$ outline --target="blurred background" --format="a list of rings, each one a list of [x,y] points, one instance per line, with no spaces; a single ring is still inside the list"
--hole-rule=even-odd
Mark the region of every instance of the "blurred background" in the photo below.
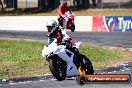
[[[37,10],[44,11],[55,9],[56,9],[63,0],[0,0],[0,11],[8,11],[24,9],[30,9],[34,10],[33,9]],[[132,8],[132,0],[67,0],[69,6],[74,10],[86,9],[91,8],[101,8],[99,9],[106,8]]]

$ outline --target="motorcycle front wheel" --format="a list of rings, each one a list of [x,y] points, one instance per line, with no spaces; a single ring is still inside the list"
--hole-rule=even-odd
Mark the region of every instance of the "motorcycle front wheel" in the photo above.
[[[74,22],[70,21],[68,21],[67,24],[68,29],[72,30],[70,31],[73,32],[75,31],[75,26]]]
[[[56,55],[54,59],[50,59],[49,62],[49,67],[51,72],[55,78],[59,81],[65,80],[66,76],[66,62],[62,60],[57,56]]]
[[[74,32],[75,30],[75,25],[74,25],[70,27],[71,32]]]

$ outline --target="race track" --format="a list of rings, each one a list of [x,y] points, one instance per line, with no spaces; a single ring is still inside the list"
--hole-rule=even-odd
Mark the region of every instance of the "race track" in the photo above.
[[[128,48],[132,48],[132,33],[130,32],[97,32],[99,33],[95,32],[77,32],[71,33],[73,32],[68,32],[68,33],[72,39],[73,38],[77,43],[79,41],[83,43],[87,43],[96,45],[101,46],[106,46],[119,47]],[[25,39],[41,40],[47,41],[46,40],[46,33],[48,32],[36,31],[5,31],[0,30],[0,38],[5,38],[3,37],[7,38],[5,37],[10,38]]]
[[[118,88],[132,88],[132,82],[128,84],[100,84],[102,83],[97,84],[91,83],[93,84],[87,84],[83,86],[79,86],[76,82],[75,78],[71,79],[68,79],[64,81],[56,81],[53,77],[49,78],[46,78],[46,76],[43,80],[40,75],[40,78],[33,79],[26,81],[23,80],[22,82],[18,80],[16,81],[18,82],[4,82],[4,80],[1,81],[3,81],[2,84],[0,79],[0,88]],[[68,33],[76,42],[80,41],[86,44],[89,43],[89,44],[93,44],[98,46],[109,47],[119,47],[128,48],[132,48],[132,33],[128,32],[124,32],[124,33],[119,32],[101,33],[96,33],[90,32],[86,33],[82,32],[77,32],[73,33],[69,32]],[[30,32],[25,31],[2,31],[1,29],[0,34],[0,38],[7,38],[24,39],[41,40],[46,40],[46,32],[38,32],[34,31]],[[128,63],[128,64],[121,65],[116,67],[110,67],[103,69],[95,69],[95,74],[114,74],[112,73],[119,74],[130,74],[132,77],[132,63]]]

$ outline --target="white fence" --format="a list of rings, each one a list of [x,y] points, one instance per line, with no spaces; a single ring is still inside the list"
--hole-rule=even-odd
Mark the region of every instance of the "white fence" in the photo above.
[[[47,31],[46,28],[46,26],[45,26],[48,20],[56,20],[57,22],[57,17],[55,16],[1,16],[0,19],[0,30],[9,30],[24,31]],[[92,16],[76,16],[75,20],[76,30],[77,31],[92,31]]]

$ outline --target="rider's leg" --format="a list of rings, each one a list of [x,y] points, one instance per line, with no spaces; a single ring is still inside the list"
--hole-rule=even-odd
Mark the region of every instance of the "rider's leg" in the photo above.
[[[78,54],[79,52],[77,48],[71,43],[69,43],[68,41],[64,43],[66,43],[66,49],[67,49],[74,53],[74,54]]]

